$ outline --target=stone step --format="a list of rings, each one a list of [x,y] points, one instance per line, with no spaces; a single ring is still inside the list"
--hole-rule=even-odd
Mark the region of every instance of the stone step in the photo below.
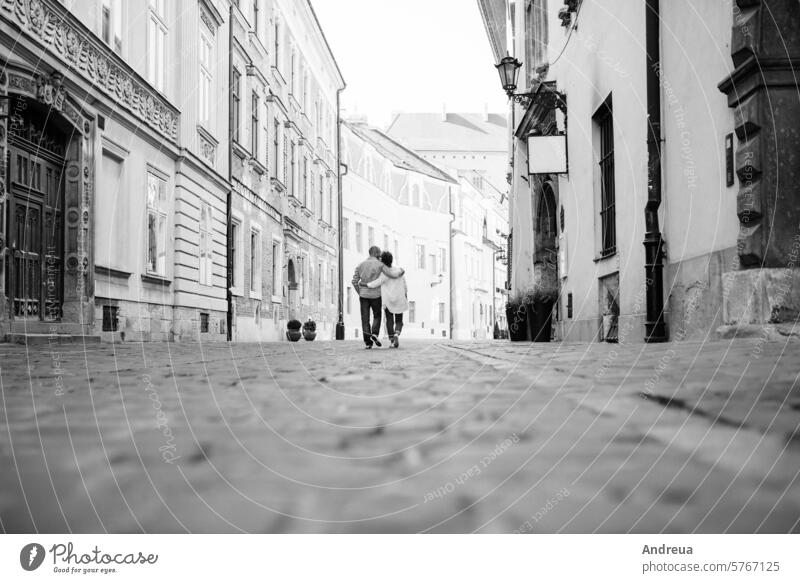
[[[11,334],[29,334],[44,335],[57,334],[80,335],[86,334],[88,326],[83,325],[79,323],[59,322],[45,322],[37,320],[18,320],[10,322],[9,326]]]
[[[33,334],[11,333],[5,335],[5,342],[27,345],[71,345],[96,344],[101,342],[101,337],[93,335],[55,334]]]

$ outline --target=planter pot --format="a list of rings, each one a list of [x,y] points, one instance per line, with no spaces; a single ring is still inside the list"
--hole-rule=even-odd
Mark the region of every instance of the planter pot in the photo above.
[[[506,306],[506,314],[508,325],[508,336],[511,341],[528,341],[528,306],[523,305],[517,306]]]
[[[603,340],[607,342],[618,342],[618,316],[612,314],[603,316]]]
[[[306,341],[313,341],[316,337],[316,332],[314,331],[307,330],[303,330],[303,336]]]
[[[302,337],[300,330],[287,330],[286,332],[286,336],[289,341],[296,342]]]
[[[539,301],[534,303],[528,313],[528,327],[531,341],[536,342],[550,342],[551,338],[552,316],[552,312],[554,304],[552,301],[544,302]]]

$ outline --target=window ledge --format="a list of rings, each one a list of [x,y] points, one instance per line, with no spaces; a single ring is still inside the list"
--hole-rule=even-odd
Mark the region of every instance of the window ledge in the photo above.
[[[301,209],[303,213],[304,214],[308,217],[310,217],[314,214],[312,209],[311,209],[304,205],[302,205]]]
[[[165,286],[167,287],[171,285],[172,281],[160,275],[150,274],[141,274],[141,282]]]
[[[596,263],[602,262],[606,260],[610,259],[616,256],[618,251],[614,250],[607,253],[597,256],[592,260]]]
[[[125,279],[129,279],[132,273],[125,271],[109,267],[98,265],[94,265],[95,275],[101,275],[113,278]]]
[[[235,154],[241,158],[249,158],[250,154],[248,150],[238,142],[234,140],[231,144],[232,149]]]
[[[249,295],[249,299],[261,301],[263,296],[259,293],[252,291],[250,291]]]
[[[251,157],[249,161],[251,168],[261,176],[265,175],[267,172],[267,168],[260,162],[255,157]]]
[[[281,83],[285,85],[285,79],[283,75],[278,67],[272,64],[271,69],[271,70],[273,74]]]
[[[278,296],[272,295],[271,299],[273,304],[281,304],[283,303],[283,299],[282,298]]]
[[[286,187],[281,180],[273,176],[270,180],[271,184],[280,192],[284,192],[286,191]]]
[[[232,296],[242,297],[244,295],[243,290],[242,288],[238,287],[230,287],[230,292]]]

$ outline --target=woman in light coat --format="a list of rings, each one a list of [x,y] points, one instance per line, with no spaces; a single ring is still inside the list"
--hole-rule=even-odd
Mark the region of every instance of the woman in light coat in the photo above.
[[[392,267],[393,257],[390,252],[384,251],[381,255],[380,259],[386,267],[378,278],[366,285],[370,288],[374,288],[380,286],[382,302],[385,314],[387,331],[393,348],[399,348],[399,338],[403,325],[403,312],[408,311],[407,286],[404,270],[398,267]]]

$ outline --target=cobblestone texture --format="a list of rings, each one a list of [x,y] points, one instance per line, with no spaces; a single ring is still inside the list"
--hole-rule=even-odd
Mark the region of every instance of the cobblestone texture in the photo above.
[[[511,344],[507,342],[439,343],[405,342],[400,350],[364,350],[358,342],[316,342],[227,345],[142,344],[34,347],[0,345],[2,411],[0,428],[0,530],[14,532],[799,532],[800,522],[800,343],[741,340],[729,342],[618,346],[604,345]]]

